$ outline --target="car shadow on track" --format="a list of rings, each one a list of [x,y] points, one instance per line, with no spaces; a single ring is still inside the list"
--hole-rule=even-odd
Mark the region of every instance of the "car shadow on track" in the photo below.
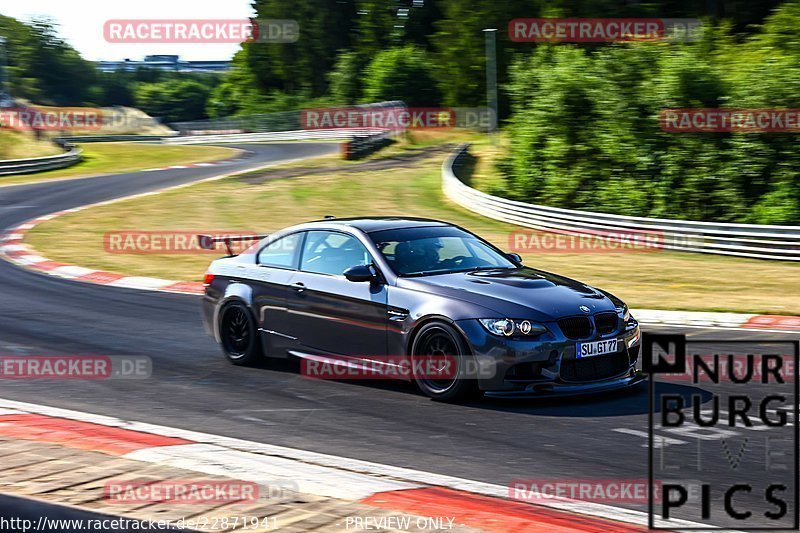
[[[645,382],[623,390],[583,396],[521,399],[512,400],[504,399],[485,399],[479,403],[470,403],[471,407],[507,412],[544,416],[577,417],[595,418],[647,414],[649,410],[648,391],[648,384]],[[692,396],[699,395],[703,403],[711,400],[712,394],[698,387],[669,383],[656,382],[654,390],[654,412],[660,412],[661,397],[665,395],[683,397],[684,405],[690,405]]]
[[[626,389],[616,391],[576,396],[500,399],[483,397],[479,399],[460,403],[463,407],[484,410],[541,416],[580,417],[595,418],[647,414],[649,410],[647,381]],[[322,380],[301,376],[299,361],[288,359],[256,365],[263,370],[289,373],[310,381],[330,381],[343,385],[357,385],[364,389],[364,394],[369,394],[369,389],[403,393],[418,397],[423,400],[428,399],[411,383],[398,380],[358,379]],[[674,383],[656,382],[654,390],[654,398],[655,412],[660,412],[660,399],[662,395],[682,396],[685,404],[690,406],[692,395],[699,395],[703,403],[711,400],[713,394],[699,387]]]

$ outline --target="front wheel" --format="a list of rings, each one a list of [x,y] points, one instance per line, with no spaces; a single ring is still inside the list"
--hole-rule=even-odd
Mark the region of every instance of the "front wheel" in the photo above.
[[[451,326],[444,322],[436,321],[424,325],[416,335],[412,344],[411,355],[414,381],[423,393],[433,399],[443,401],[452,401],[463,400],[477,395],[478,389],[474,374],[474,359],[467,348],[459,333]],[[444,365],[452,365],[445,369]]]
[[[221,312],[219,324],[220,341],[223,352],[231,363],[235,365],[251,365],[261,358],[261,352],[256,324],[250,312],[245,305],[239,302],[233,302],[226,305]]]

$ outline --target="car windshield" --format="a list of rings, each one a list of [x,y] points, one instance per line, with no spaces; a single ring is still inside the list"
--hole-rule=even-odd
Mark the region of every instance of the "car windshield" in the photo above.
[[[458,228],[447,226],[432,226],[434,227],[411,228],[378,231],[370,233],[370,237],[392,268],[398,275],[406,277],[431,275],[480,270],[518,268],[515,264],[488,244],[471,234]]]

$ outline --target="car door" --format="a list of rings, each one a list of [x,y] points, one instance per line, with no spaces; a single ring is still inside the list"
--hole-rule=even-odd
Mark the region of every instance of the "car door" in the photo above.
[[[298,266],[300,248],[302,244],[303,232],[297,232],[276,239],[257,252],[255,264],[250,275],[251,284],[253,291],[253,306],[257,314],[256,320],[263,336],[265,348],[270,356],[286,356],[286,350],[296,346],[296,340],[291,334],[287,303],[287,298],[291,293],[290,284]]]
[[[307,232],[300,254],[300,267],[293,277],[288,302],[291,335],[298,338],[303,350],[313,354],[328,354],[361,357],[382,356],[386,355],[387,301],[387,289],[385,284],[377,282],[351,282],[342,275],[345,270],[353,266],[373,263],[370,254],[364,245],[354,236],[343,232],[316,230]]]

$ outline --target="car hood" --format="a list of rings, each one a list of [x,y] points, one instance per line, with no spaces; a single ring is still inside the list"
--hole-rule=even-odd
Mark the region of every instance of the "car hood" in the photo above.
[[[400,279],[403,285],[419,290],[474,303],[495,311],[499,317],[524,318],[540,321],[551,321],[566,316],[587,314],[580,306],[588,307],[591,314],[603,311],[613,311],[617,305],[623,305],[619,299],[608,293],[568,278],[536,269],[524,267],[516,269],[501,269],[437,275]]]

